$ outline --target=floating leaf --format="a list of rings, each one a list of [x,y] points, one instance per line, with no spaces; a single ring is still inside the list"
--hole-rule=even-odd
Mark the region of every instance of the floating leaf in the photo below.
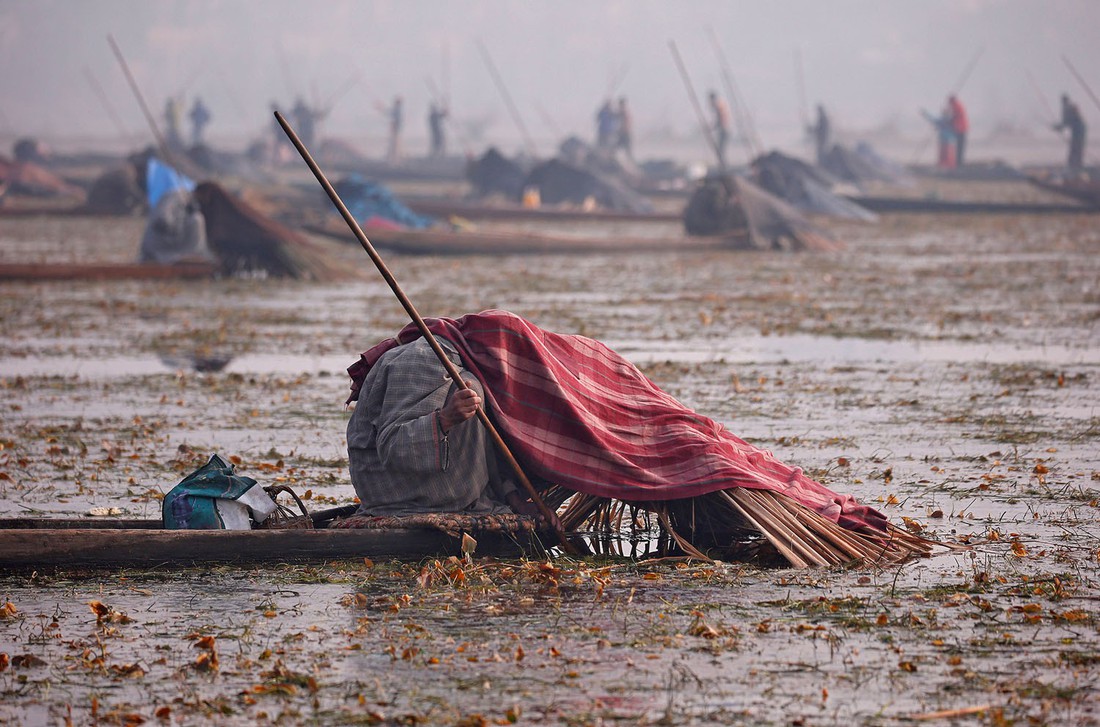
[[[472,537],[468,534],[464,532],[462,536],[461,547],[461,551],[463,554],[472,555],[476,549],[477,545],[477,540]]]
[[[113,665],[111,668],[115,673],[120,675],[135,678],[139,678],[144,676],[146,672],[143,667],[136,663],[130,663],[132,664],[118,665]]]

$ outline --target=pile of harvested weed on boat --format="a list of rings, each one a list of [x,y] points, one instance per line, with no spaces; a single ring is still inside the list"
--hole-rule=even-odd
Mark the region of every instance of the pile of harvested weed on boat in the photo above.
[[[512,310],[550,330],[588,335],[612,345],[673,396],[840,492],[851,492],[909,531],[972,549],[889,567],[780,569],[693,560],[575,559],[561,556],[500,560],[480,555],[409,562],[360,558],[313,564],[23,573],[0,576],[0,720],[16,723],[462,723],[892,723],[955,718],[990,724],[1086,724],[1098,721],[1100,550],[1099,231],[1090,215],[885,217],[876,225],[843,228],[844,251],[795,255],[712,251],[580,256],[392,257],[386,259],[422,314],[452,316],[493,307]],[[351,502],[345,446],[347,367],[366,348],[407,322],[384,283],[368,274],[360,283],[251,280],[3,283],[0,287],[0,499],[4,515],[158,517],[162,495],[216,451],[260,482],[288,484],[319,510]],[[3,257],[83,255],[128,260],[145,221],[127,218],[6,218],[0,240]],[[332,254],[372,273],[361,251],[333,245]]]

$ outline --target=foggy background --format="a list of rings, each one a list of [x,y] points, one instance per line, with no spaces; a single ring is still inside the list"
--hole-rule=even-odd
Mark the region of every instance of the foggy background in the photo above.
[[[807,153],[801,126],[822,102],[841,138],[880,138],[901,157],[930,132],[918,109],[937,112],[977,56],[960,94],[970,114],[973,156],[1039,146],[1059,161],[1064,144],[1051,129],[1062,92],[1070,92],[1096,133],[1100,113],[1061,60],[1066,55],[1096,91],[1100,86],[1100,3],[1095,0],[694,0],[690,1],[598,0],[429,2],[417,0],[330,0],[306,3],[289,0],[0,0],[0,152],[7,153],[14,138],[34,135],[61,148],[127,148],[150,143],[148,127],[105,38],[115,37],[159,123],[168,96],[182,96],[184,117],[198,95],[214,114],[206,136],[214,146],[239,147],[270,131],[272,101],[289,110],[297,97],[332,110],[320,126],[320,136],[340,136],[373,157],[383,155],[387,121],[378,106],[404,96],[406,149],[414,155],[425,150],[431,85],[449,98],[453,119],[450,150],[460,152],[463,140],[477,154],[493,143],[509,154],[521,148],[521,137],[477,47],[484,43],[542,155],[568,132],[592,140],[595,111],[607,95],[626,96],[633,110],[636,156],[645,158],[675,147],[706,157],[695,115],[667,44],[675,40],[699,95],[722,86],[721,70],[707,30],[714,29],[764,146]]]

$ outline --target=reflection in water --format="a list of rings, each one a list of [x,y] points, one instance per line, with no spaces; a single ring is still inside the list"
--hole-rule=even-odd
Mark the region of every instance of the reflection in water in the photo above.
[[[814,362],[839,363],[903,362],[941,362],[1009,364],[1022,363],[1057,364],[1100,364],[1100,350],[1094,348],[1073,348],[1065,346],[1017,346],[1009,344],[974,343],[944,340],[891,340],[797,334],[780,336],[739,336],[735,338],[703,341],[668,341],[634,340],[604,341],[611,347],[635,363],[649,363],[663,361],[690,363],[721,361],[733,363]]]
[[[636,364],[663,362],[694,363],[720,361],[731,363],[815,363],[848,364],[894,362],[937,362],[1001,364],[1032,363],[1044,365],[1100,365],[1100,349],[1059,346],[1022,346],[941,341],[886,340],[805,335],[784,336],[743,336],[721,340],[677,340],[673,341],[629,340],[605,341],[608,345]],[[356,353],[322,356],[310,354],[252,354],[237,356],[196,352],[191,354],[160,354],[157,360],[146,357],[121,357],[98,359],[84,359],[64,356],[11,357],[0,360],[0,376],[77,376],[87,379],[113,379],[188,370],[206,373],[225,371],[229,373],[290,375],[320,373],[342,374],[357,357]]]
[[[212,373],[221,371],[235,358],[228,354],[213,354],[205,352],[195,352],[188,354],[158,354],[159,360],[166,366],[173,370],[193,370],[200,373]]]

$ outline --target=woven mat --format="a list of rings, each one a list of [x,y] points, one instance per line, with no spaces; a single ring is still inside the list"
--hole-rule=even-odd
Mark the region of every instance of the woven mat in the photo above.
[[[513,534],[532,532],[536,530],[535,521],[533,517],[509,513],[498,514],[431,513],[420,513],[404,516],[382,516],[356,515],[336,520],[328,527],[343,529],[419,529],[438,530],[459,538],[463,532],[474,534],[487,532]]]

